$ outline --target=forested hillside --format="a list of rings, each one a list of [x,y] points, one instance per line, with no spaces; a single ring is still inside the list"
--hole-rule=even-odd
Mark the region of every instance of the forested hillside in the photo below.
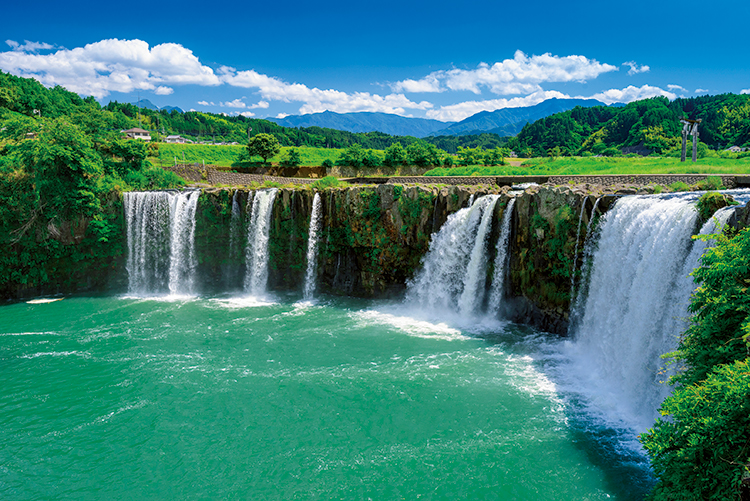
[[[138,124],[122,113],[103,110],[93,98],[85,99],[60,87],[47,89],[34,80],[18,78],[0,72],[0,296],[11,297],[19,291],[35,289],[53,281],[63,289],[70,290],[92,286],[105,275],[101,270],[111,265],[112,260],[121,250],[123,230],[122,212],[117,192],[133,189],[168,188],[182,185],[183,181],[173,173],[152,167],[146,160],[148,144],[138,140],[123,140],[119,131]]]
[[[667,98],[659,97],[633,102],[622,108],[604,107],[583,108],[579,107],[541,119],[524,127],[517,137],[510,139],[511,147],[527,156],[544,156],[558,146],[561,155],[601,154],[605,156],[619,154],[622,148],[639,146],[655,154],[667,154],[678,150],[681,140],[681,118],[700,119],[699,141],[712,149],[723,149],[733,145],[750,147],[750,95],[722,94],[724,95],[679,99],[670,102]]]
[[[122,114],[133,119],[139,116],[143,128],[163,135],[170,134],[179,134],[197,141],[214,141],[246,143],[248,138],[260,133],[272,134],[282,146],[305,146],[342,149],[357,144],[366,149],[383,150],[397,143],[401,143],[404,147],[419,142],[434,144],[449,153],[456,153],[459,147],[481,147],[487,149],[492,149],[505,143],[506,139],[494,134],[482,134],[478,136],[444,136],[419,139],[411,136],[395,136],[380,132],[357,133],[315,126],[298,128],[284,127],[268,120],[249,118],[242,116],[228,116],[199,112],[188,112],[182,113],[140,109],[128,103],[111,102],[104,109]]]

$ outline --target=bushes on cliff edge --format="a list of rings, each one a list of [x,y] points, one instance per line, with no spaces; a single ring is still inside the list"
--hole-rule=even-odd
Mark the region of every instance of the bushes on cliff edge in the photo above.
[[[692,273],[699,285],[691,301],[692,322],[673,356],[677,362],[684,365],[684,369],[672,379],[675,389],[660,407],[661,416],[654,427],[640,437],[659,481],[650,496],[655,501],[704,499],[750,500],[750,369],[749,365],[750,309],[750,262],[750,229],[746,229],[733,237],[718,234],[716,247],[708,250],[702,259],[702,265]]]

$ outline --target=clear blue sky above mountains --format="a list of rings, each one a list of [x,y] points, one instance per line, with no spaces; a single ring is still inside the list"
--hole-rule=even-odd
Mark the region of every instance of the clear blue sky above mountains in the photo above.
[[[660,94],[671,97],[750,91],[750,69],[744,25],[750,18],[750,1],[679,2],[632,1],[627,3],[540,1],[517,2],[442,1],[320,2],[123,3],[51,2],[6,2],[0,41],[0,70],[23,76],[33,76],[47,85],[59,84],[84,95],[93,95],[101,101],[136,101],[138,94],[160,106],[175,105],[181,108],[262,117],[329,111],[341,112],[377,111],[444,120],[459,120],[483,110],[532,105],[551,97],[592,97],[611,104]]]

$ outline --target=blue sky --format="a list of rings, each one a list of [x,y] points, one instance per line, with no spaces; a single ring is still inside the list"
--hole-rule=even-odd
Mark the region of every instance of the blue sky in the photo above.
[[[744,26],[750,18],[750,1],[666,2],[638,0],[620,3],[556,1],[494,2],[467,0],[461,2],[388,0],[377,2],[233,2],[129,3],[41,2],[8,2],[3,8],[5,20],[0,29],[0,70],[23,76],[33,76],[46,85],[59,84],[83,95],[93,95],[104,104],[111,100],[134,102],[138,95],[160,106],[173,105],[183,108],[263,118],[328,110],[339,112],[376,111],[443,120],[459,120],[483,110],[532,105],[550,97],[585,97],[613,103],[660,95],[675,97],[750,91],[750,67]]]

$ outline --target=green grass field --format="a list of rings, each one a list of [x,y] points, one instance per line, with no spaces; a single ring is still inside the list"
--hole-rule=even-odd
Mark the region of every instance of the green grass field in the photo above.
[[[223,167],[248,165],[245,146],[239,145],[204,145],[182,144],[169,144],[159,143],[159,157],[148,157],[154,165],[172,165],[176,163],[194,163],[203,163]],[[340,156],[341,150],[309,147],[298,147],[301,159],[300,166],[320,166],[327,158],[334,162]],[[284,158],[289,147],[282,147],[280,154],[270,159],[271,163],[278,164]],[[260,157],[256,157],[252,159],[260,162]]]
[[[556,159],[546,158],[524,159],[522,166],[460,166],[449,168],[439,168],[428,171],[425,175],[429,176],[514,175],[542,175],[675,174],[750,174],[750,158],[735,159],[719,158],[709,158],[699,159],[695,164],[688,160],[682,164],[677,158],[644,157],[640,158],[626,157],[604,158],[586,157],[560,157]],[[237,167],[250,165],[245,154],[246,148],[241,145],[233,146],[177,144],[159,144],[159,157],[148,157],[154,165],[171,165],[176,163],[200,163],[224,167]],[[343,150],[308,147],[298,147],[302,166],[319,166],[326,160],[336,161]],[[281,153],[270,160],[273,164],[279,164],[285,156],[290,147],[283,147]],[[260,160],[257,156],[254,161]]]
[[[524,160],[522,166],[496,166],[492,167],[478,166],[439,168],[428,171],[425,176],[459,176],[484,175],[488,176],[517,175],[561,175],[668,174],[741,174],[750,173],[750,158],[736,159],[712,158],[699,159],[696,163],[689,161],[682,163],[677,158],[661,158],[653,157],[633,158],[629,157],[611,158],[577,157],[561,157],[556,159],[546,158],[537,158]]]

